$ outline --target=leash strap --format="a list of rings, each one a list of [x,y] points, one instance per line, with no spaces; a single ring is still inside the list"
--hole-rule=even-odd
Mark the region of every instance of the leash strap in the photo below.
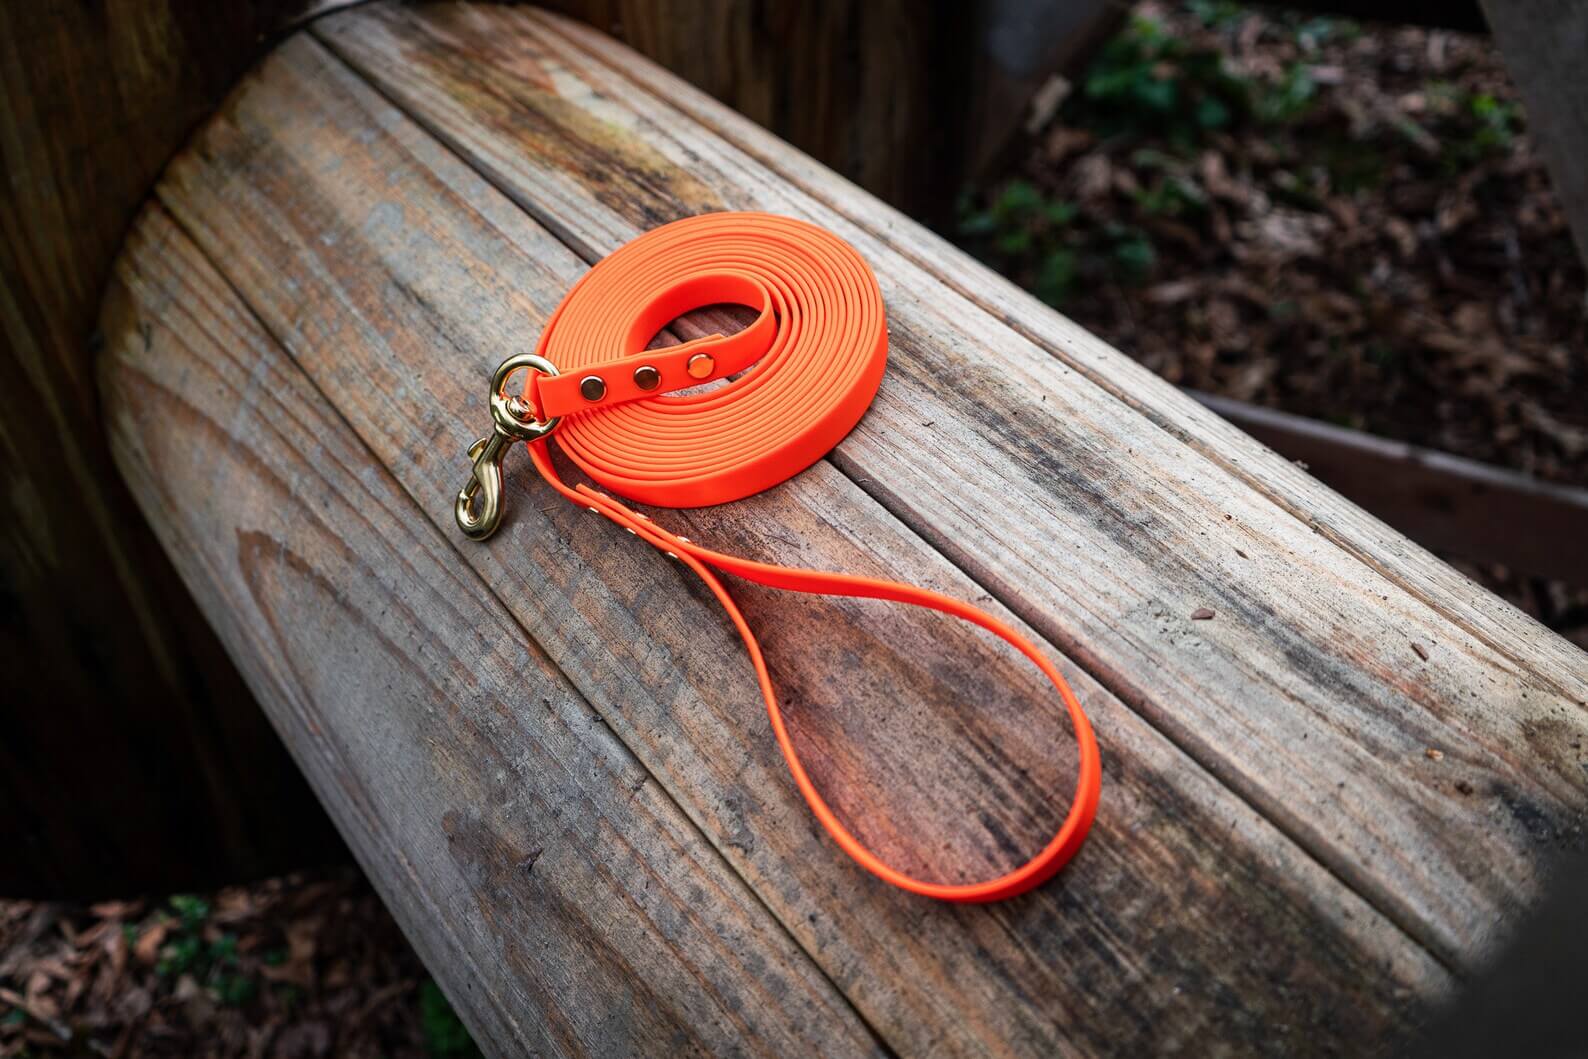
[[[696,507],[736,500],[783,482],[824,456],[858,422],[879,386],[886,360],[887,330],[880,291],[869,267],[853,248],[827,230],[790,218],[754,213],[719,213],[681,220],[644,234],[599,262],[573,287],[546,325],[535,354],[508,358],[492,380],[491,405],[496,431],[470,449],[475,473],[458,498],[456,515],[466,535],[479,540],[491,534],[500,516],[501,459],[514,440],[526,440],[534,467],[565,498],[620,525],[692,570],[720,602],[746,645],[781,753],[810,809],[841,849],[871,873],[907,891],[947,901],[984,902],[1016,896],[1054,876],[1082,845],[1098,807],[1101,769],[1095,736],[1077,697],[1054,665],[1009,624],[960,600],[899,582],[761,563],[710,550],[664,529],[599,489],[563,482],[550,459],[548,436],[594,483],[622,496],[659,507]],[[864,847],[833,813],[804,770],[787,731],[759,643],[717,571],[775,588],[805,593],[880,599],[930,608],[981,626],[1021,652],[1052,682],[1069,714],[1080,752],[1076,794],[1058,834],[1028,863],[996,879],[964,886],[923,881],[892,869]],[[645,350],[652,336],[685,312],[726,302],[759,309],[755,323],[731,336],[714,335],[664,349]],[[522,397],[506,395],[507,378],[521,367],[531,372]],[[714,389],[697,388],[741,373]]]

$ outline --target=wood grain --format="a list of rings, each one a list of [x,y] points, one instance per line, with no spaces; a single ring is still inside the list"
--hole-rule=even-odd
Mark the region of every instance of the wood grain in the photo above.
[[[1066,665],[1104,741],[1106,809],[1085,851],[1057,882],[1020,900],[988,907],[954,907],[902,897],[843,860],[810,818],[779,759],[742,650],[715,605],[681,569],[530,482],[521,461],[511,466],[510,519],[494,541],[459,553],[812,957],[892,1050],[968,1054],[1127,1053],[1220,1045],[1254,1051],[1360,1050],[1400,1039],[1448,979],[1425,953],[1075,666]],[[264,65],[168,173],[158,196],[372,453],[431,519],[450,528],[451,501],[467,467],[460,453],[485,424],[484,379],[505,352],[526,345],[585,266],[580,258],[311,40],[293,40]],[[802,754],[836,809],[888,858],[942,877],[984,877],[1034,849],[1063,814],[1074,754],[1057,705],[1028,666],[937,617],[871,603],[802,600],[745,588],[739,595],[767,647]],[[982,591],[833,466],[822,464],[777,490],[735,506],[656,517],[735,552],[807,565],[895,576],[971,599]]]
[[[146,213],[120,263],[104,314],[109,350],[101,366],[118,462],[193,590],[372,879],[481,1042],[498,1054],[866,1054],[876,1044],[845,1001],[499,603],[403,489],[379,464],[168,216],[156,208]]]
[[[847,237],[875,267],[889,306],[893,349],[889,375],[870,414],[834,456],[845,473],[1445,961],[1469,966],[1483,956],[1498,929],[1538,891],[1541,868],[1553,850],[1583,843],[1582,812],[1588,801],[1588,656],[1486,594],[1104,345],[928,235],[663,73],[584,29],[537,13],[444,6],[370,9],[326,21],[315,31],[350,63],[585,257],[593,260],[650,226],[704,209],[757,208],[807,217]],[[1211,607],[1220,620],[1192,625],[1190,614]]]

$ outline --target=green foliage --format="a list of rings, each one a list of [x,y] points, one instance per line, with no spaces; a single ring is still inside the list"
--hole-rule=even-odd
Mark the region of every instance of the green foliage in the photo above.
[[[1146,186],[1134,192],[1132,196],[1138,206],[1148,215],[1174,217],[1199,214],[1206,210],[1208,203],[1207,195],[1202,188],[1191,176],[1187,165],[1179,159],[1164,152],[1148,148],[1141,148],[1131,154],[1131,162],[1134,169],[1149,178]]]
[[[1476,126],[1472,139],[1473,146],[1485,155],[1497,153],[1510,147],[1520,124],[1520,109],[1518,104],[1500,101],[1489,93],[1475,95],[1469,100],[1468,107]]]
[[[1100,229],[1082,224],[1076,204],[1047,198],[1029,182],[1016,179],[1002,186],[980,210],[969,196],[961,199],[958,232],[998,270],[1020,278],[1026,287],[1048,304],[1062,306],[1082,279],[1100,279],[1134,284],[1144,282],[1156,265],[1156,252],[1147,234],[1136,227],[1110,225]],[[1184,176],[1184,165],[1169,155],[1157,155],[1146,163],[1163,169],[1162,177],[1136,195],[1145,212],[1175,215],[1204,208],[1205,194]]]
[[[1067,120],[1107,135],[1130,133],[1165,136],[1176,142],[1191,146],[1207,132],[1227,126],[1236,114],[1246,108],[1246,82],[1227,72],[1222,55],[1216,50],[1190,47],[1185,41],[1167,33],[1159,22],[1147,17],[1136,17],[1105,46],[1086,74],[1078,97],[1067,115]],[[1214,4],[1207,7],[1208,18],[1221,17]]]
[[[161,950],[156,966],[156,972],[163,977],[175,977],[198,970],[200,962],[204,954],[204,945],[201,937],[193,933],[182,933],[164,946]]]
[[[427,1049],[433,1057],[471,1057],[480,1055],[479,1050],[440,989],[432,979],[426,979],[420,989],[420,1021]]]
[[[1187,6],[1191,14],[1205,26],[1214,29],[1225,29],[1240,21],[1247,11],[1245,6],[1232,0],[1189,0]]]
[[[1519,104],[1501,100],[1489,93],[1467,93],[1450,83],[1440,81],[1426,85],[1424,91],[1436,121],[1441,143],[1441,156],[1447,172],[1454,172],[1509,151],[1522,126],[1523,114]]]
[[[212,910],[208,902],[190,895],[173,895],[167,903],[175,918],[166,920],[172,925],[169,939],[161,949],[156,964],[156,973],[167,979],[190,975],[211,989],[221,1003],[237,1007],[248,1003],[257,992],[257,983],[238,969],[238,937],[232,932],[215,933],[212,940],[206,940],[205,926]]]
[[[1135,284],[1144,283],[1149,277],[1156,263],[1156,252],[1150,240],[1144,232],[1135,227],[1110,225],[1105,231],[1112,244],[1110,254],[1117,272],[1125,281]]]
[[[1316,93],[1316,84],[1308,67],[1300,63],[1291,63],[1276,84],[1265,84],[1253,91],[1252,98],[1253,112],[1259,120],[1271,124],[1288,124],[1304,116],[1312,107]]]
[[[1293,31],[1297,43],[1304,51],[1314,52],[1322,45],[1334,40],[1347,41],[1356,39],[1361,33],[1360,27],[1353,20],[1322,16],[1311,16],[1291,14],[1286,16],[1294,20]]]
[[[210,915],[210,905],[199,897],[181,894],[170,897],[169,904],[172,911],[176,913],[185,929],[197,930]]]
[[[1032,291],[1046,303],[1056,306],[1061,305],[1068,298],[1079,269],[1079,254],[1069,247],[1059,246],[1048,251],[1039,264]]]
[[[246,975],[234,973],[220,972],[214,976],[211,983],[220,1002],[225,1005],[237,1007],[243,1006],[253,999],[257,992],[257,983]]]

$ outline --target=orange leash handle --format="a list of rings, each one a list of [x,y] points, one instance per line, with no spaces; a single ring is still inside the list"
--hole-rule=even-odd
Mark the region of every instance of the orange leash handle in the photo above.
[[[1100,795],[1101,765],[1095,735],[1080,703],[1058,669],[1024,637],[1006,623],[962,601],[918,587],[890,581],[760,563],[710,550],[669,532],[609,497],[582,484],[570,488],[556,473],[543,440],[529,445],[533,463],[547,483],[575,504],[589,508],[632,531],[658,549],[682,561],[703,580],[727,612],[747,648],[778,744],[798,787],[815,816],[841,849],[867,870],[892,885],[917,894],[951,902],[987,902],[1013,897],[1044,883],[1059,871],[1082,846],[1097,810]],[[1031,660],[1057,689],[1069,713],[1080,751],[1077,785],[1071,808],[1058,832],[1038,854],[1021,867],[991,880],[962,886],[920,880],[893,869],[865,848],[838,819],[816,788],[801,763],[784,721],[759,643],[739,608],[711,567],[764,585],[805,593],[880,599],[925,607],[969,621],[999,636]]]
[[[644,234],[600,261],[571,289],[546,325],[535,354],[512,357],[498,369],[490,398],[497,431],[471,448],[476,473],[457,499],[458,524],[475,540],[490,535],[499,516],[501,458],[513,441],[528,440],[533,464],[548,484],[570,501],[608,518],[686,565],[704,581],[732,619],[750,656],[776,738],[802,797],[840,848],[874,875],[907,891],[947,901],[982,902],[1014,897],[1050,879],[1080,849],[1097,811],[1102,773],[1096,739],[1079,701],[1056,667],[1032,643],[1003,621],[965,602],[904,583],[754,562],[708,549],[671,533],[599,490],[563,482],[551,462],[548,437],[590,478],[612,493],[661,507],[694,507],[732,501],[781,483],[823,457],[860,420],[880,384],[887,355],[886,316],[874,274],[855,250],[832,233],[799,220],[760,213],[718,213],[681,220]],[[1019,650],[1053,683],[1068,711],[1079,750],[1078,785],[1066,819],[1050,842],[1026,864],[993,880],[958,886],[916,879],[890,867],[864,847],[836,816],[806,774],[784,723],[760,645],[716,571],[801,593],[873,598],[925,607],[977,624]],[[756,322],[732,336],[714,335],[665,349],[644,349],[652,336],[685,312],[722,302],[757,308]],[[522,399],[504,394],[505,378],[518,367],[532,368]]]

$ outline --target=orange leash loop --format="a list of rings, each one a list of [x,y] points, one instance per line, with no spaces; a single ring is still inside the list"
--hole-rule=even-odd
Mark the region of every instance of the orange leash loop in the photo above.
[[[509,357],[493,378],[492,407],[497,432],[471,448],[476,473],[457,501],[459,525],[476,540],[489,535],[499,514],[501,456],[513,440],[526,440],[541,477],[568,500],[599,513],[689,566],[708,585],[735,625],[750,655],[777,741],[798,787],[817,819],[845,852],[873,874],[904,890],[948,901],[983,902],[1015,896],[1053,877],[1082,845],[1098,808],[1101,771],[1096,739],[1077,697],[1054,665],[1011,626],[967,603],[921,588],[889,581],[760,563],[713,551],[666,531],[602,492],[560,480],[544,440],[551,433],[571,460],[596,483],[622,496],[660,506],[690,508],[735,500],[781,483],[824,456],[858,422],[881,383],[888,337],[880,292],[870,269],[850,245],[823,229],[794,219],[758,213],[718,213],[682,220],[644,234],[602,260],[573,287],[548,322],[534,356]],[[1024,654],[1053,683],[1068,711],[1080,751],[1076,793],[1065,821],[1048,845],[1023,866],[990,881],[956,886],[919,880],[892,869],[865,848],[837,818],[806,774],[787,731],[758,641],[715,571],[796,592],[882,599],[938,610],[988,629]],[[761,311],[753,325],[732,336],[715,335],[661,350],[644,350],[650,338],[680,314],[719,302],[743,304]],[[523,399],[506,397],[502,385],[516,367],[532,368]],[[742,372],[742,376],[705,392],[676,393]]]

